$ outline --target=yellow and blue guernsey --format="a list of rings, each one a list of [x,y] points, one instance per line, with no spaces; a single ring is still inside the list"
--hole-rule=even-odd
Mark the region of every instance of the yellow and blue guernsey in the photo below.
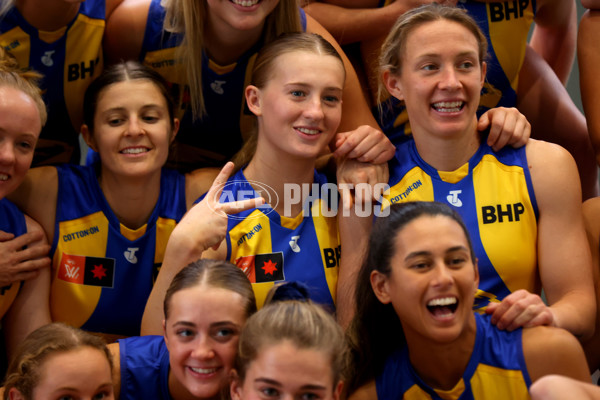
[[[249,83],[251,73],[258,50],[263,46],[261,40],[234,63],[224,66],[219,65],[213,61],[203,52],[202,71],[202,85],[206,114],[194,121],[189,107],[189,94],[184,84],[185,80],[175,59],[176,48],[181,41],[181,37],[163,30],[165,11],[158,0],[152,0],[148,16],[140,61],[156,70],[171,83],[175,96],[180,99],[181,107],[180,113],[181,125],[175,140],[176,151],[172,152],[171,161],[176,163],[178,168],[186,170],[209,166],[221,166],[241,149],[243,143],[251,134],[255,125],[255,118],[246,105],[245,101],[244,90]],[[300,9],[302,27],[306,31],[306,16]]]
[[[456,6],[466,9],[468,13],[476,22],[488,40],[488,55],[485,59],[487,66],[486,79],[482,90],[478,115],[492,108],[497,107],[516,107],[518,82],[519,76],[524,59],[529,31],[535,15],[536,7],[536,0],[517,0],[498,2],[485,2],[474,0],[460,0]],[[394,98],[390,98],[381,105],[373,110],[383,129],[393,143],[397,144],[403,141],[406,135],[411,133],[406,110],[402,103]],[[382,0],[380,7],[385,4]]]
[[[410,201],[436,201],[449,204],[461,215],[469,231],[478,262],[480,278],[479,288],[475,301],[475,309],[483,308],[491,301],[500,301],[514,290],[525,289],[534,293],[541,292],[537,269],[537,228],[538,210],[527,162],[525,148],[516,149],[508,147],[496,153],[484,142],[467,163],[454,171],[446,172],[436,170],[425,162],[418,153],[413,139],[398,146],[395,157],[390,161],[390,193],[384,197],[392,204]]]
[[[461,379],[453,389],[445,391],[435,389],[426,384],[418,375],[410,363],[408,351],[406,347],[394,353],[386,360],[383,371],[376,379],[376,388],[378,400],[394,400],[398,399],[413,400],[419,399],[442,400],[499,400],[509,399],[513,400],[530,399],[528,390],[531,382],[523,354],[522,343],[522,329],[509,332],[500,330],[490,323],[490,317],[475,314],[477,328],[475,342],[472,355]]]
[[[50,301],[52,318],[89,331],[128,336],[139,335],[141,319],[146,302],[163,259],[167,241],[174,227],[186,211],[185,192],[185,177],[174,171],[162,169],[160,195],[154,210],[147,223],[136,230],[131,230],[121,224],[110,208],[99,186],[94,167],[66,165],[57,167],[59,184],[55,231],[52,248],[53,260],[53,276]]]
[[[227,259],[242,269],[251,281],[259,308],[263,305],[267,292],[276,282],[287,281],[298,281],[307,285],[311,300],[324,305],[334,312],[341,249],[336,214],[330,212],[329,199],[321,197],[322,189],[327,182],[324,176],[315,172],[311,193],[308,197],[304,212],[293,218],[281,216],[268,205],[228,216],[227,251]],[[222,200],[226,202],[238,199],[254,198],[258,196],[240,169],[223,188]]]
[[[103,68],[102,39],[105,27],[105,0],[87,0],[80,4],[79,13],[67,26],[53,32],[39,31],[28,23],[14,6],[0,21],[0,45],[13,55],[23,69],[30,68],[44,75],[40,85],[43,91],[43,97],[48,109],[48,120],[42,131],[34,156],[33,165],[54,164],[65,162],[79,163],[80,154],[78,138],[83,118],[83,101],[84,93],[91,81],[100,74]]]
[[[14,234],[15,237],[21,236],[27,232],[26,221],[23,213],[12,203],[7,199],[0,199],[0,231]],[[0,319],[5,315],[15,299],[22,284],[15,282],[6,286],[0,287]]]

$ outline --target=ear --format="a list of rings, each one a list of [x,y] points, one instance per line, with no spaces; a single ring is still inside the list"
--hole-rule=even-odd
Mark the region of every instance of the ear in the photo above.
[[[253,85],[248,85],[245,90],[245,94],[247,105],[251,112],[257,116],[262,116],[261,106],[260,89]]]
[[[341,395],[343,387],[343,381],[340,380],[337,384],[334,390],[333,397],[334,400],[339,400],[341,397]]]
[[[174,118],[173,122],[173,126],[170,139],[170,142],[171,144],[174,140],[179,130],[180,126],[180,121],[178,118]]]
[[[374,292],[376,296],[382,304],[387,304],[391,302],[391,296],[390,298],[387,282],[388,281],[387,276],[378,271],[375,270],[371,272],[370,279],[371,285]]]
[[[404,100],[402,88],[401,87],[399,78],[388,70],[383,71],[382,79],[384,84],[389,93],[393,96],[399,100]]]
[[[81,133],[87,145],[93,150],[97,152],[97,146],[94,137],[85,123],[81,127]]]
[[[232,400],[241,400],[242,398],[242,384],[239,380],[239,377],[236,370],[232,369],[230,373],[230,396]]]
[[[481,71],[481,88],[483,88],[483,84],[484,86],[487,70],[487,64],[486,62],[482,62]]]
[[[25,398],[18,389],[17,389],[13,387],[13,388],[10,389],[8,395],[8,399],[13,400],[25,400]]]

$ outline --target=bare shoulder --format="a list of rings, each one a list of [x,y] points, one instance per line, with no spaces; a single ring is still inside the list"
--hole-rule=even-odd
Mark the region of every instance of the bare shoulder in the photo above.
[[[186,193],[186,201],[188,210],[195,201],[209,190],[214,180],[217,176],[220,170],[217,168],[201,168],[187,173],[185,177]]]
[[[563,329],[546,326],[540,326],[531,328],[524,329],[522,338],[523,348],[523,353],[532,383],[543,376],[551,374],[559,374],[571,377],[577,379],[584,379],[589,378],[589,371],[583,350],[578,340],[570,333]]]
[[[146,27],[146,23],[150,6],[151,0],[112,0],[118,2],[109,15],[107,10],[107,21],[104,39],[104,48],[108,61],[112,63],[124,60],[137,59],[141,51]]]
[[[359,388],[353,393],[349,397],[348,395],[348,400],[377,400],[376,384],[374,380],[367,383]]]

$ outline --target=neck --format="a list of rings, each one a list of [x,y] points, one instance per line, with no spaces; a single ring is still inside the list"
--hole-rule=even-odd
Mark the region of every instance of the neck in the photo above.
[[[449,390],[455,387],[462,377],[467,367],[472,355],[474,349],[476,334],[476,324],[474,314],[469,321],[467,326],[456,340],[448,343],[441,343],[430,340],[417,333],[412,335],[409,333],[406,337],[409,353],[410,361],[414,369],[423,381],[433,388],[444,390]]]
[[[261,151],[259,142],[256,153],[244,171],[244,174],[248,180],[256,181],[269,186],[277,195],[279,199],[278,204],[273,208],[276,212],[287,217],[292,217],[297,215],[302,211],[302,207],[305,199],[308,194],[301,190],[302,196],[301,201],[288,206],[288,210],[285,214],[285,202],[291,201],[285,197],[290,195],[284,186],[287,184],[293,184],[302,189],[302,184],[312,184],[314,179],[315,159],[301,159],[289,157],[289,155],[279,156],[274,152]],[[291,215],[285,215],[291,211]],[[259,190],[262,188],[254,188]]]
[[[205,50],[211,60],[222,66],[231,64],[238,61],[247,51],[259,41],[262,34],[264,24],[257,28],[252,30],[242,31],[230,27],[222,28],[212,22],[210,16],[206,19],[205,34],[205,42],[204,44]]]
[[[17,0],[16,7],[27,22],[39,30],[51,32],[59,29],[70,23],[75,17],[79,11],[80,3],[54,2],[46,0]]]
[[[137,229],[144,225],[148,220],[154,209],[158,200],[160,192],[160,178],[161,174],[160,170],[150,176],[141,178],[137,177],[129,177],[117,176],[107,171],[102,168],[100,176],[98,180],[104,195],[111,209],[121,223],[130,229]]]
[[[417,132],[413,131],[413,135],[418,152],[422,159],[431,166],[440,171],[454,171],[466,163],[477,151],[481,142],[480,135],[476,128],[476,119],[474,119],[474,125],[470,126],[465,132],[447,137],[443,137],[432,135],[426,133],[420,134]]]

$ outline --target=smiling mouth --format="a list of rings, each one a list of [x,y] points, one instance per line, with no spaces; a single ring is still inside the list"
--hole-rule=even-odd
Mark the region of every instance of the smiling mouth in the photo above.
[[[144,153],[149,151],[149,149],[148,148],[136,147],[134,148],[127,148],[120,151],[121,154],[139,154]]]
[[[261,0],[231,0],[229,1],[237,5],[245,7],[250,7],[260,3]]]
[[[432,106],[436,111],[441,112],[448,112],[446,113],[459,112],[464,107],[465,103],[466,102],[460,101],[453,101],[451,102],[441,102],[433,103]]]
[[[200,374],[205,374],[205,375],[214,373],[220,368],[199,368],[189,367],[192,371],[197,373]]]
[[[444,297],[442,298],[438,298],[431,300],[427,303],[427,308],[430,313],[437,317],[442,317],[449,316],[455,313],[458,305],[458,299],[455,297]]]
[[[317,129],[312,129],[308,128],[298,127],[299,128],[295,128],[300,132],[303,133],[303,134],[311,136],[318,135],[321,131]]]
[[[0,181],[8,181],[10,177],[9,175],[0,173]]]

